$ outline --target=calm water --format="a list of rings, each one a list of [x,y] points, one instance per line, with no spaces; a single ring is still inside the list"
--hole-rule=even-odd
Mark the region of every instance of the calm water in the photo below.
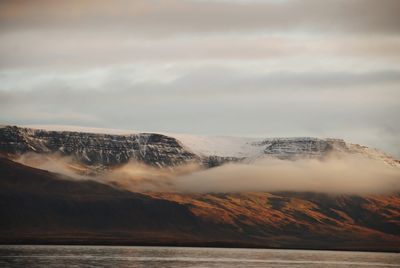
[[[346,252],[324,251],[292,250],[241,249],[158,247],[119,247],[97,246],[0,246],[0,267],[110,267],[196,267],[285,267],[350,267],[354,268],[365,267],[400,267],[400,254],[388,253]]]

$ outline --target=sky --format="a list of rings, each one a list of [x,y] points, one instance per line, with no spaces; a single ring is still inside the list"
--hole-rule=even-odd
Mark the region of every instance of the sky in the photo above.
[[[343,138],[347,141],[376,147],[400,158],[400,29],[400,0],[307,0],[303,1],[287,0],[134,0],[95,1],[89,0],[52,1],[48,0],[1,0],[0,5],[0,124],[27,125],[70,125],[144,131],[258,137],[294,137],[303,136]]]

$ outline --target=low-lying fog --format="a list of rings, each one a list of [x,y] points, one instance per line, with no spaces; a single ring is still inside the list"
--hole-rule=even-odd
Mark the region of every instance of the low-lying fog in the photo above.
[[[282,160],[271,158],[264,158],[252,163],[242,163],[226,164],[216,168],[205,169],[195,164],[186,165],[173,168],[157,168],[132,162],[112,169],[99,171],[96,175],[88,175],[87,165],[78,164],[70,157],[62,157],[55,155],[44,156],[30,153],[19,157],[18,162],[38,168],[66,175],[75,179],[90,179],[119,186],[132,191],[187,192],[206,193],[225,192],[252,192],[257,191],[261,192],[286,191],[307,191],[329,193],[360,194],[376,194],[396,192],[400,192],[400,168],[391,166],[383,162],[371,159],[358,155],[333,155],[322,160],[316,159]]]

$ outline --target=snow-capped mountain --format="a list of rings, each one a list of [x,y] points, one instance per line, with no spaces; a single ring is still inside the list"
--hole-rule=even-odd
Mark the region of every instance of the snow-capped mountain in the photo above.
[[[200,160],[198,156],[188,150],[179,142],[174,138],[159,134],[145,133],[124,135],[100,134],[80,132],[62,131],[52,131],[11,126],[0,128],[0,152],[11,154],[19,155],[30,152],[42,154],[55,153],[59,153],[60,155],[71,156],[83,163],[89,165],[101,165],[110,166],[125,163],[130,160],[134,160],[155,166],[172,166],[184,164],[188,162]]]
[[[0,130],[0,153],[18,156],[30,152],[42,154],[57,153],[64,156],[71,156],[78,161],[87,165],[96,165],[111,166],[125,163],[131,160],[159,167],[171,167],[189,163],[196,163],[209,167],[217,166],[227,162],[245,161],[250,162],[265,157],[275,157],[281,159],[314,158],[322,158],[333,152],[343,153],[358,154],[374,159],[382,161],[394,166],[399,165],[399,161],[388,155],[378,150],[359,145],[351,144],[339,139],[323,139],[306,137],[300,138],[274,138],[264,139],[252,138],[199,136],[180,134],[132,133],[112,130],[80,129],[80,132],[72,129],[64,130],[58,126],[56,130],[49,128],[45,129],[10,126],[3,126]]]
[[[399,166],[397,160],[377,150],[335,139],[301,138],[273,138],[267,139],[224,137],[207,137],[179,134],[131,133],[92,129],[43,129],[9,126],[0,127],[0,211],[0,240],[4,244],[19,241],[33,241],[37,243],[96,243],[101,242],[113,244],[117,241],[129,244],[148,242],[172,245],[206,245],[210,246],[221,245],[299,248],[314,248],[372,250],[398,250],[400,243],[399,231],[400,200],[397,171],[384,179],[377,173],[378,186],[385,184],[384,191],[379,187],[370,194],[364,195],[365,184],[372,182],[368,178],[346,177],[351,183],[342,184],[343,179],[325,187],[337,184],[344,188],[355,183],[356,195],[348,194],[347,190],[327,193],[321,187],[328,181],[322,178],[316,182],[317,188],[269,188],[262,182],[251,191],[244,186],[255,181],[250,175],[239,182],[231,175],[238,170],[250,171],[251,165],[224,166],[220,168],[204,170],[227,162],[240,161],[250,164],[260,159],[273,157],[281,159],[325,158],[332,154],[356,154],[382,161],[390,165]],[[164,188],[165,184],[179,186],[183,180],[194,190],[186,192],[185,188]],[[274,173],[264,180],[282,181],[282,187],[288,183],[284,177],[273,180]],[[254,171],[259,171],[262,164],[268,165],[265,160],[254,163]],[[227,171],[228,180],[220,180],[214,175]],[[241,191],[231,190],[226,185],[240,183]],[[130,161],[135,161],[153,166],[133,165],[121,165]],[[209,191],[203,192],[200,186],[212,184]],[[37,159],[45,164],[23,162]],[[174,166],[194,163],[202,166],[193,165],[174,168]],[[282,167],[290,169],[291,162],[287,161]],[[307,181],[295,176],[294,181]],[[156,188],[140,188],[150,184]],[[363,169],[362,165],[350,170]],[[60,166],[49,167],[60,162]],[[333,178],[343,176],[342,172]],[[201,184],[193,183],[199,179]],[[270,161],[274,164],[282,161]],[[239,172],[239,177],[246,173]]]

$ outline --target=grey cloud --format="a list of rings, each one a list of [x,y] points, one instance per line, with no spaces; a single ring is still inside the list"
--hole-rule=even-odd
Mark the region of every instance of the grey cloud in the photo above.
[[[154,40],[139,38],[128,33],[84,34],[80,33],[73,36],[63,31],[51,34],[39,31],[15,33],[0,35],[0,68],[5,69],[9,68],[32,67],[38,68],[47,67],[52,68],[70,66],[89,66],[108,65],[149,62],[185,62],[210,60],[215,61],[222,61],[233,60],[250,61],[286,60],[301,56],[314,59],[336,60],[340,59],[345,60],[350,58],[356,60],[362,59],[367,62],[377,62],[395,65],[400,59],[400,37],[390,37],[362,36],[345,38],[341,36],[335,36],[326,37],[317,35],[291,36],[286,33],[276,36],[270,36],[261,34],[239,35],[208,35],[193,37],[167,38]]]
[[[174,0],[152,1],[132,1],[122,0],[110,2],[106,1],[58,1],[37,0],[33,1],[1,1],[0,24],[2,29],[21,29],[44,28],[50,29],[79,27],[87,30],[104,29],[110,31],[129,31],[144,34],[168,35],[178,33],[209,32],[253,30],[291,30],[355,32],[399,33],[400,20],[397,12],[400,8],[400,3],[395,0],[386,0],[320,1],[316,0],[304,1],[290,1],[276,2],[272,1],[258,2],[223,1],[182,1]]]
[[[157,131],[256,136],[333,136],[381,148],[400,156],[399,127],[397,116],[400,112],[399,96],[400,22],[400,0],[279,1],[216,1],[140,0],[94,1],[6,0],[0,3],[0,123],[17,124],[64,124]]]
[[[171,87],[175,89],[183,89],[186,91],[198,91],[200,95],[205,92],[213,92],[217,94],[222,91],[228,91],[231,93],[254,93],[275,90],[281,90],[288,89],[292,90],[301,89],[316,90],[333,89],[336,91],[346,90],[350,87],[359,87],[357,88],[391,84],[394,85],[399,85],[400,81],[400,72],[391,70],[368,72],[319,72],[315,71],[303,72],[270,72],[263,74],[248,75],[244,74],[239,71],[233,71],[227,68],[210,68],[205,67],[186,75],[175,81]]]
[[[141,73],[137,68],[132,67],[100,69],[96,72],[90,71],[77,71],[63,74],[58,72],[48,73],[44,70],[40,71],[0,72],[0,92],[16,92],[21,91],[25,94],[30,91],[35,92],[48,89],[48,94],[59,92],[68,95],[70,91],[78,95],[82,91],[94,90],[98,94],[111,91],[117,92],[122,96],[131,94],[138,98],[147,97],[186,95],[194,95],[198,97],[206,93],[216,96],[227,94],[239,95],[271,93],[271,91],[281,91],[286,90],[290,93],[294,93],[296,89],[305,89],[311,91],[331,90],[335,92],[344,91],[366,92],[368,88],[379,88],[378,92],[383,91],[387,88],[397,87],[400,83],[400,71],[394,70],[385,70],[357,72],[343,71],[270,71],[260,70],[253,72],[245,72],[239,67],[232,67],[216,64],[203,64],[198,67],[186,67],[182,69],[179,65],[159,70],[151,68],[146,72],[151,74],[142,81],[137,79],[144,75],[145,71]]]
[[[400,98],[398,88],[399,74],[394,71],[358,74],[328,73],[321,72],[272,74],[268,77],[256,76],[248,77],[241,73],[224,68],[209,68],[198,69],[170,82],[131,82],[129,71],[111,73],[108,78],[92,88],[86,84],[98,78],[89,76],[73,84],[69,76],[63,80],[59,77],[54,81],[43,82],[34,88],[17,90],[0,90],[1,107],[0,122],[11,124],[63,124],[131,129],[144,131],[185,132],[201,134],[248,135],[265,137],[278,136],[321,136],[345,138],[356,143],[362,143],[383,149],[400,156],[398,135],[400,128],[395,115],[400,113],[398,102]],[[293,90],[293,86],[302,87],[298,90]],[[254,83],[246,88],[246,83]]]

